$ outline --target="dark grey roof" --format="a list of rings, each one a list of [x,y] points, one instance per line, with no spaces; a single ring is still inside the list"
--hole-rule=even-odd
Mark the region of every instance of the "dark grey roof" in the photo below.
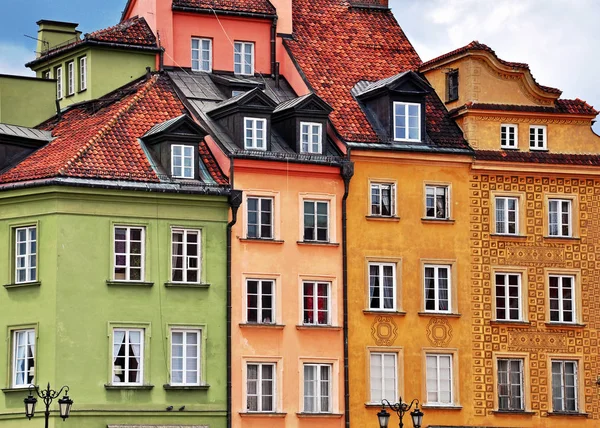
[[[186,116],[187,115],[183,114],[179,116],[158,124],[153,127],[144,134],[143,138],[159,133],[180,121],[182,121]]]
[[[11,137],[18,137],[33,140],[48,142],[52,141],[53,139],[51,132],[47,131],[30,128],[19,126],[0,123],[0,135],[5,135]]]
[[[215,107],[215,109],[219,109],[226,106],[235,104],[236,103],[242,99],[247,97],[250,93],[254,91],[256,89],[252,89],[251,91],[244,92],[235,96],[220,102]]]
[[[274,113],[282,111],[286,109],[291,108],[299,104],[304,100],[308,98],[313,94],[311,93],[310,93],[303,96],[292,99],[285,101],[280,104],[275,108]]]
[[[399,79],[410,72],[406,71],[374,82],[366,81],[360,81],[352,88],[351,92],[353,96],[358,97],[365,94],[383,87]]]

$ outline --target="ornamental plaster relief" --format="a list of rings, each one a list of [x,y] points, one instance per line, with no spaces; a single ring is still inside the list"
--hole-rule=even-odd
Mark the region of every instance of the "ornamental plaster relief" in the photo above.
[[[377,315],[375,318],[371,328],[371,334],[377,346],[392,346],[397,338],[398,336],[398,329],[396,324],[392,316]]]

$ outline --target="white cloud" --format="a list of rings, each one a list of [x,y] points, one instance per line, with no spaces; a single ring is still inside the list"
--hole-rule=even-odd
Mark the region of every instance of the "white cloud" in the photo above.
[[[30,76],[36,74],[24,66],[25,63],[30,61],[35,58],[35,54],[24,46],[7,43],[0,43],[0,58],[3,58],[0,62],[0,74],[6,74]]]

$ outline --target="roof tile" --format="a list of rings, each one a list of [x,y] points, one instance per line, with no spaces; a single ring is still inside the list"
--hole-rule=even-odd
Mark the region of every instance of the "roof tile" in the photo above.
[[[588,154],[569,154],[541,152],[525,152],[508,150],[504,151],[480,150],[475,150],[475,160],[487,161],[511,162],[545,164],[553,164],[587,166],[600,166],[600,155]]]
[[[201,10],[230,11],[276,15],[276,8],[267,0],[173,0],[173,7],[181,7],[192,8]]]
[[[463,110],[479,110],[502,111],[508,111],[531,112],[557,114],[566,114],[589,115],[596,116],[599,112],[586,102],[577,98],[578,99],[557,99],[555,107],[521,105],[503,104],[480,103],[472,102],[467,103],[450,111],[451,115]]]

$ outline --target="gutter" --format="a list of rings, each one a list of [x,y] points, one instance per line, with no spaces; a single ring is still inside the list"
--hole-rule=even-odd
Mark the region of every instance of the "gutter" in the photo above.
[[[271,74],[274,78],[278,79],[278,71],[276,68],[276,40],[277,34],[276,30],[277,26],[277,18],[274,18],[272,22],[271,29]]]

